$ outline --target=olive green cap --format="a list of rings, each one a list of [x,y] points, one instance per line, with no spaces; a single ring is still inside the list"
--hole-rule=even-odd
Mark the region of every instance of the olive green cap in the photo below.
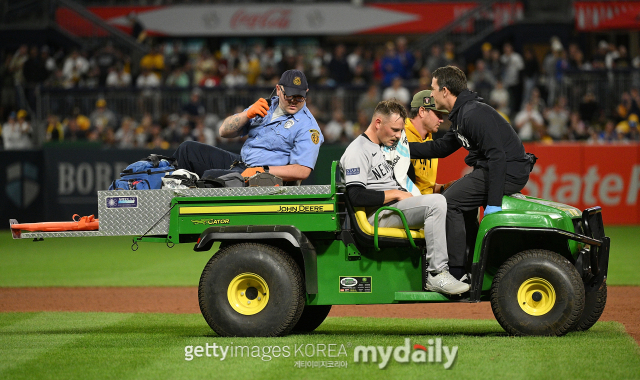
[[[411,108],[417,108],[422,107],[445,114],[450,113],[445,109],[437,109],[434,99],[431,95],[431,90],[424,90],[415,94],[411,102]]]

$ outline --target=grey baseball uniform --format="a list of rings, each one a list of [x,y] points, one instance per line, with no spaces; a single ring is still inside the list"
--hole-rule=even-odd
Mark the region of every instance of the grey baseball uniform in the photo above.
[[[398,202],[394,202],[388,205],[399,209],[403,212],[410,228],[424,228],[427,252],[426,257],[428,264],[427,271],[432,272],[438,272],[448,269],[448,257],[446,241],[445,224],[447,207],[445,198],[440,194],[425,195],[410,197]],[[370,190],[380,191],[397,189],[404,190],[395,180],[392,166],[386,161],[380,145],[373,143],[366,135],[362,134],[355,139],[347,148],[340,161],[342,171],[341,173],[347,187],[354,186],[360,186]],[[379,213],[379,227],[403,227],[401,218],[395,213],[386,210]],[[373,225],[375,213],[378,207],[366,207],[369,222]]]

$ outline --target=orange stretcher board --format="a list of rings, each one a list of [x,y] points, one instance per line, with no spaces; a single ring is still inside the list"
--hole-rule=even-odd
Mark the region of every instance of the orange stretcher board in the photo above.
[[[72,216],[73,221],[63,222],[46,222],[34,223],[12,224],[10,226],[12,230],[39,231],[48,232],[73,231],[93,231],[99,229],[99,220],[94,218],[94,215],[80,217],[77,213]]]

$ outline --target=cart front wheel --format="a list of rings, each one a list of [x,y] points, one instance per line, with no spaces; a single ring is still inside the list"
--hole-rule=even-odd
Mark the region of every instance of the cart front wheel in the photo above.
[[[548,335],[561,336],[575,328],[583,312],[585,300],[584,286],[580,276],[576,269],[567,259],[556,253],[545,250],[527,250],[513,256],[500,267],[494,278],[491,290],[491,304],[495,317],[503,328],[511,335]]]
[[[604,310],[607,299],[607,287],[606,282],[603,282],[597,290],[592,290],[585,293],[585,305],[583,313],[575,328],[576,331],[585,331],[592,327],[600,318]]]
[[[288,334],[299,320],[305,305],[304,288],[302,274],[294,259],[281,249],[265,244],[241,243],[228,246],[214,254],[205,267],[201,277],[198,291],[200,308],[205,320],[214,331],[222,336],[256,337],[261,336],[282,336]]]

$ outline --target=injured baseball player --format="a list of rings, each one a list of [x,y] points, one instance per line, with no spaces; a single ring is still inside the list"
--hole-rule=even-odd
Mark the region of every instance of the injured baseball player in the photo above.
[[[369,222],[373,225],[376,210],[383,206],[392,206],[402,211],[410,228],[423,228],[426,242],[426,268],[424,289],[446,294],[460,294],[469,290],[469,285],[454,278],[448,271],[448,259],[445,226],[447,207],[445,198],[439,194],[421,195],[415,186],[402,186],[396,181],[393,168],[386,160],[382,148],[396,145],[401,138],[407,113],[405,107],[393,99],[377,103],[371,122],[366,131],[355,139],[347,148],[340,161],[342,175],[346,185],[347,196],[354,207],[365,207]],[[401,228],[403,224],[399,216],[387,209],[379,213],[379,226]],[[412,187],[409,192],[406,187]]]

